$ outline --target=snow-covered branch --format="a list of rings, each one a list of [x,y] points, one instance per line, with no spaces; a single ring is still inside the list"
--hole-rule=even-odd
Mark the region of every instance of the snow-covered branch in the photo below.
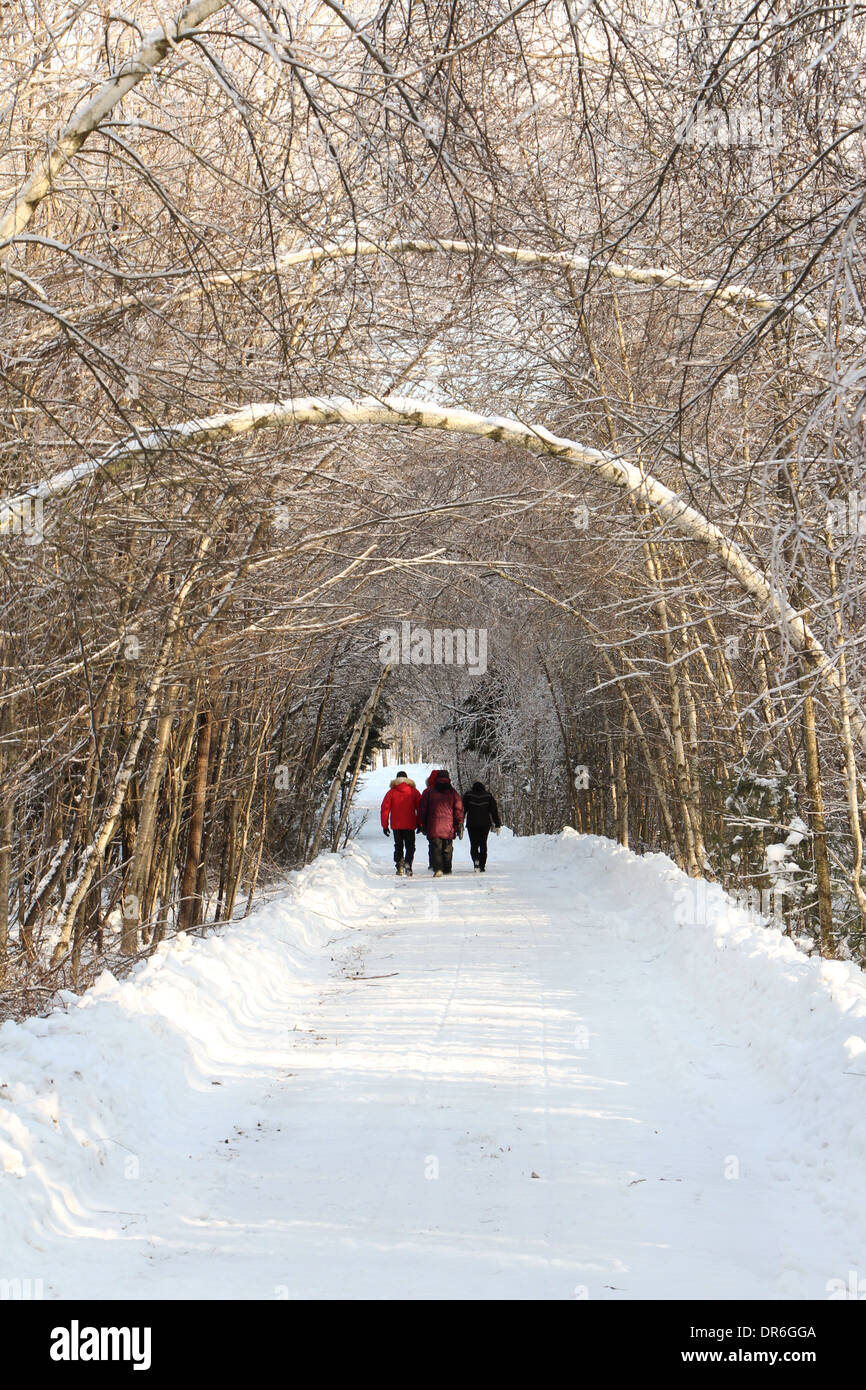
[[[308,264],[318,264],[365,257],[411,255],[452,255],[496,257],[526,267],[550,267],[582,274],[589,273],[639,286],[692,294],[705,298],[727,308],[734,306],[759,314],[770,314],[786,307],[786,299],[742,284],[725,284],[713,277],[692,278],[666,266],[642,266],[566,252],[547,251],[499,242],[486,243],[447,239],[394,238],[380,241],[356,238],[302,247],[279,254],[272,260],[201,278],[191,289],[171,295],[167,301],[174,308],[198,297],[208,288],[237,287]],[[805,303],[790,303],[790,313],[816,335],[822,336],[822,326]],[[849,325],[846,331],[850,336],[866,337],[866,329]],[[152,305],[166,301],[150,295],[139,302]],[[103,312],[112,306],[102,305]]]
[[[30,221],[39,205],[49,193],[56,177],[124,96],[161,64],[178,41],[188,38],[200,23],[226,6],[226,0],[192,0],[176,20],[147,35],[138,49],[63,128],[10,201],[0,218],[0,245],[19,233]]]
[[[124,440],[99,458],[71,468],[0,506],[0,535],[14,530],[29,499],[46,500],[71,493],[102,473],[117,473],[150,452],[242,436],[254,430],[291,425],[369,425],[422,428],[465,434],[563,458],[650,507],[681,534],[699,543],[762,608],[773,615],[796,650],[808,654],[824,687],[838,700],[839,678],[835,665],[805,620],[733,539],[675,492],[629,459],[558,436],[542,426],[506,417],[484,415],[415,398],[390,396],[383,400],[370,396],[355,399],[340,397],[311,397],[251,404],[236,411],[185,421],[149,434]],[[866,750],[866,718],[852,710],[852,726],[862,747]]]

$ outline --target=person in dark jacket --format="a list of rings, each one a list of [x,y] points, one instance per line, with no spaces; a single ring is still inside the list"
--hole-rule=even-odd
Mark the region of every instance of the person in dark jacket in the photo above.
[[[487,859],[487,842],[490,829],[495,828],[497,832],[502,827],[496,800],[480,781],[475,781],[470,790],[463,795],[466,825],[469,838],[472,861],[476,872],[485,872]]]
[[[414,782],[403,770],[397,772],[381,804],[381,824],[386,837],[389,833],[389,822],[394,835],[394,858],[397,876],[412,876],[415,850],[415,834],[418,827],[418,810],[421,798]]]
[[[464,810],[461,796],[452,785],[448,772],[440,769],[432,786],[427,787],[421,797],[419,809],[419,825],[430,841],[431,864],[436,878],[452,872],[453,843],[455,836],[463,834]]]

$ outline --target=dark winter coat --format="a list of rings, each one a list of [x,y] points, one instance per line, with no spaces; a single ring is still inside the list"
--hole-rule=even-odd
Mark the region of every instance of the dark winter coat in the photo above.
[[[393,830],[416,830],[418,826],[418,809],[422,797],[411,778],[401,778],[392,781],[381,805],[381,824],[384,829],[388,829],[389,821]]]
[[[501,821],[495,797],[477,780],[472,786],[471,790],[464,794],[463,799],[467,826],[472,830],[488,830],[492,827],[500,827]]]
[[[429,839],[454,839],[463,824],[464,818],[464,809],[462,799],[446,774],[439,773],[433,786],[426,789],[422,795],[419,810],[419,825]]]

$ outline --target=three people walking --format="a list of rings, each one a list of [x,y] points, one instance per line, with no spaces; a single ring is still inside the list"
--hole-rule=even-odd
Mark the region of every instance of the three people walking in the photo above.
[[[434,769],[428,778],[424,792],[420,794],[415,783],[404,770],[397,772],[381,805],[381,824],[386,836],[394,832],[394,859],[398,876],[412,876],[416,831],[420,830],[428,838],[430,867],[436,877],[452,874],[454,839],[463,837],[464,825],[468,830],[474,872],[485,872],[487,861],[487,841],[491,829],[499,833],[501,821],[496,800],[480,781],[475,781],[463,798],[452,784],[447,770]]]

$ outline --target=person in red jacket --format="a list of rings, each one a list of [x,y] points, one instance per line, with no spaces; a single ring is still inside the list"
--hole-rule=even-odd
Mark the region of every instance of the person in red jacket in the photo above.
[[[418,827],[418,813],[421,796],[411,778],[402,770],[397,772],[381,804],[381,822],[385,836],[390,835],[389,822],[394,834],[394,858],[397,876],[412,876],[415,847],[415,833]]]
[[[419,811],[419,826],[427,836],[430,844],[431,862],[435,878],[452,872],[453,843],[455,836],[463,834],[464,808],[460,795],[452,785],[448,772],[440,769],[432,786],[428,786],[421,797]]]

